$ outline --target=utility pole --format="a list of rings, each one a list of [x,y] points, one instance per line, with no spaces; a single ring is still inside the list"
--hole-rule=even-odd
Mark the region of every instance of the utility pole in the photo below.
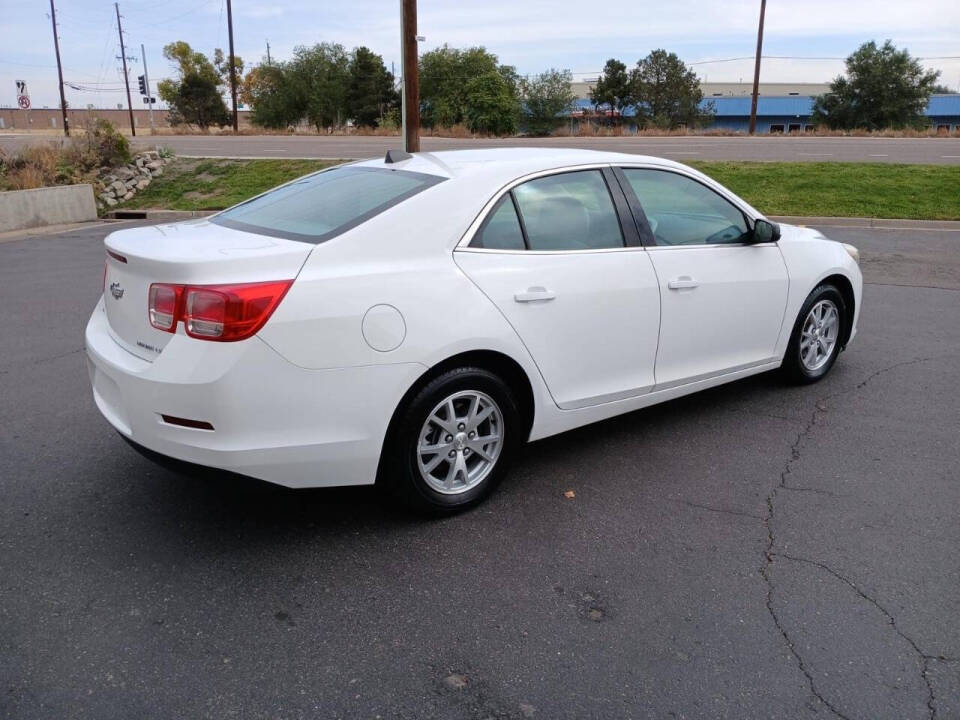
[[[228,21],[229,53],[230,53],[229,62],[230,81],[232,102],[232,116],[234,133],[238,131],[237,94],[234,49],[231,0],[226,0]]]
[[[141,42],[141,57],[144,69],[144,82],[146,91],[146,95],[151,134],[155,133],[154,121],[152,109],[152,103],[153,99],[151,92],[144,45]]]
[[[50,0],[51,16],[58,72],[59,82],[59,88],[63,121],[64,136],[69,136],[69,123],[67,111],[67,105],[64,92],[64,85],[59,45],[54,0]]]
[[[401,37],[403,90],[402,95],[402,115],[403,121],[404,151],[411,153],[420,151],[419,130],[420,119],[419,108],[418,49],[417,30],[417,0],[401,0]]]
[[[267,61],[267,66],[271,65],[270,45],[268,40],[266,41]]]
[[[756,128],[757,111],[762,48],[765,10],[766,0],[761,0],[761,5],[758,32],[755,66],[752,94],[751,110],[749,126],[749,134],[754,136]]]
[[[118,31],[120,40],[121,54],[128,106],[128,110],[132,136],[136,136],[136,131],[132,109],[132,105],[126,59],[125,48],[118,3],[114,2],[118,26]]]

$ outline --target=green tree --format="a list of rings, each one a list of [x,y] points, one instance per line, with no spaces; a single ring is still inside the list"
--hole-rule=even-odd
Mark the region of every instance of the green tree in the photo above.
[[[870,130],[911,126],[919,127],[927,124],[924,113],[940,72],[924,70],[917,59],[913,58],[907,50],[899,50],[888,40],[879,48],[875,41],[866,42],[846,59],[846,77],[838,77],[831,84],[831,91],[814,99],[813,121],[837,129],[865,128]]]
[[[519,106],[515,90],[505,76],[497,71],[490,71],[469,80],[465,87],[466,122],[471,132],[485,132],[500,135],[515,134],[517,127],[517,121]]]
[[[230,68],[229,57],[219,48],[215,48],[214,54],[213,64],[227,92],[229,92],[230,86]],[[236,79],[236,86],[238,90],[238,96],[243,83],[244,62],[240,56],[234,56],[234,75]]]
[[[386,112],[398,102],[399,97],[394,87],[394,77],[386,68],[381,56],[364,47],[358,47],[351,53],[348,68],[348,84],[345,97],[346,113],[357,125],[370,126],[378,125]]]
[[[694,72],[685,65],[676,54],[658,48],[639,61],[632,74],[632,82],[638,117],[643,122],[662,128],[674,128],[681,124],[693,126],[705,123],[713,112],[712,103],[706,110],[699,108],[703,97],[699,81]]]
[[[473,47],[462,50],[445,46],[423,54],[419,66],[419,82],[421,105],[421,121],[426,127],[448,126],[463,123],[467,116],[467,85],[470,80],[487,74],[500,72],[509,83],[510,73],[516,74],[512,68],[504,68],[502,73],[497,57],[482,47]]]
[[[545,72],[522,80],[520,86],[522,98],[522,117],[527,130],[534,135],[547,135],[555,129],[564,114],[570,112],[574,105],[575,97],[571,89],[572,75],[569,70],[551,69]]]
[[[273,63],[255,66],[246,75],[239,94],[241,101],[251,108],[251,120],[253,124],[263,127],[282,129],[293,127],[306,115],[306,106],[304,97],[297,92],[297,88],[291,78],[292,73],[287,63]]]
[[[618,60],[612,58],[607,60],[602,73],[594,87],[590,92],[590,98],[596,110],[603,104],[612,111],[619,111],[622,116],[623,111],[635,104],[634,93],[634,83],[627,69],[626,65]]]
[[[291,89],[303,110],[303,115],[319,132],[326,128],[342,125],[347,118],[346,96],[349,79],[349,58],[343,46],[335,43],[321,43],[310,47],[300,46],[294,49],[294,57],[288,66],[288,80],[292,85]]]
[[[178,41],[164,47],[164,57],[173,62],[177,78],[161,80],[158,84],[159,95],[169,106],[168,114],[171,124],[189,124],[204,128],[214,125],[226,126],[230,119],[222,94],[223,79],[214,65],[204,54],[193,50],[186,42]]]

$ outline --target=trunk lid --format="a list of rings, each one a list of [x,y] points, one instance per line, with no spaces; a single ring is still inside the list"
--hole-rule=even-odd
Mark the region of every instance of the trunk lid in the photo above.
[[[174,335],[152,327],[148,317],[148,294],[151,283],[208,285],[294,279],[315,245],[259,235],[215,225],[204,218],[180,223],[126,229],[110,234],[105,240],[107,255],[104,289],[104,301],[111,334],[116,342],[135,355],[149,361],[155,359]]]

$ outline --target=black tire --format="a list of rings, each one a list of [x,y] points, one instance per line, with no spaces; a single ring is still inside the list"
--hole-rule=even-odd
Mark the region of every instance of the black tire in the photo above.
[[[485,369],[474,367],[462,367],[449,370],[428,382],[420,389],[399,409],[381,457],[378,482],[394,496],[415,511],[432,515],[448,515],[468,509],[480,503],[502,480],[521,440],[522,419],[517,402],[509,386],[497,375]],[[432,488],[421,474],[418,462],[418,450],[424,425],[434,409],[448,397],[463,392],[479,392],[493,400],[502,418],[501,447],[493,465],[476,485],[455,494],[445,494]]]
[[[805,300],[795,321],[789,343],[782,364],[782,371],[788,381],[795,384],[809,384],[819,381],[828,374],[836,361],[848,332],[848,321],[846,305],[842,295],[836,287],[828,282],[816,287]],[[803,362],[801,355],[801,342],[804,325],[812,309],[824,299],[834,304],[838,313],[838,333],[836,341],[824,363],[813,370]]]

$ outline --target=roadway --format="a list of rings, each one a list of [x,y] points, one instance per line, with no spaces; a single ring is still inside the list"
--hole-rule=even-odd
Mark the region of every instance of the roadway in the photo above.
[[[532,444],[491,500],[473,512],[435,522],[409,517],[367,489],[290,491],[234,476],[177,474],[153,465],[125,445],[94,407],[85,364],[82,332],[101,285],[104,235],[119,224],[0,242],[0,567],[0,718],[450,718],[789,718],[871,720],[960,717],[960,487],[956,476],[960,451],[960,231],[824,228],[832,237],[861,246],[866,284],[859,336],[823,382],[809,387],[786,387],[769,373]]]
[[[426,137],[422,139],[423,151],[436,151],[467,148],[540,146],[545,147],[583,148],[660,156],[683,162],[697,160],[814,161],[907,163],[928,164],[960,164],[960,138],[888,138],[761,136],[753,137],[735,136],[727,137],[686,136],[682,137],[636,137],[465,139]],[[172,135],[168,136],[139,136],[132,141],[139,147],[167,146],[182,156],[217,157],[357,159],[381,156],[389,149],[401,147],[399,137],[352,136],[264,135],[260,136]],[[9,151],[28,143],[50,141],[50,136],[0,135],[0,148]]]

